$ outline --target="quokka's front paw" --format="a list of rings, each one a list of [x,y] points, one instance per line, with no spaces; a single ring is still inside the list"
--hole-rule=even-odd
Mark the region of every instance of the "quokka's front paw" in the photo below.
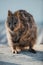
[[[12,53],[14,54],[18,54],[19,52],[15,50],[13,50]]]

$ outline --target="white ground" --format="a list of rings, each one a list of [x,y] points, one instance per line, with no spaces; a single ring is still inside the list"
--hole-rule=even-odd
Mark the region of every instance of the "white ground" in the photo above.
[[[36,54],[31,53],[27,51],[23,51],[18,54],[12,54],[12,53],[9,47],[5,45],[0,45],[0,65],[43,65],[43,45],[39,45],[35,46],[35,48],[37,52]]]

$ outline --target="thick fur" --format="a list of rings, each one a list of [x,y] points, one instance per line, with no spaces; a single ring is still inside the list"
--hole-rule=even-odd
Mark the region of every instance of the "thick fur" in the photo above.
[[[25,49],[23,48],[29,46],[29,47],[31,50],[36,42],[37,34],[37,29],[33,16],[31,14],[24,10],[19,10],[17,11],[14,13],[13,13],[10,11],[8,11],[8,15],[7,20],[5,24],[7,33],[8,43],[11,48],[12,52],[17,53],[18,51],[17,52],[18,48],[20,51]]]

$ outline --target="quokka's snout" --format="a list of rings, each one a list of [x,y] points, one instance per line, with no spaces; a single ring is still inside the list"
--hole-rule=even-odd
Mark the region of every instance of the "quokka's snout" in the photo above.
[[[35,53],[37,52],[33,49],[34,44],[35,45],[37,37],[37,27],[34,20],[33,16],[31,14],[24,10],[19,10],[13,13],[10,11],[8,11],[8,15],[7,20],[5,26],[6,24],[7,37],[9,46],[10,46],[13,53],[18,53],[18,48],[20,51],[25,49],[23,48],[29,46],[29,51]]]

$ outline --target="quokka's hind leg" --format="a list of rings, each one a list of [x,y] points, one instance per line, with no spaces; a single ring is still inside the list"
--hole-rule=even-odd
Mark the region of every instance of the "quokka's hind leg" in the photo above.
[[[30,42],[29,47],[29,52],[36,53],[36,52],[33,48],[34,44],[33,46]]]

